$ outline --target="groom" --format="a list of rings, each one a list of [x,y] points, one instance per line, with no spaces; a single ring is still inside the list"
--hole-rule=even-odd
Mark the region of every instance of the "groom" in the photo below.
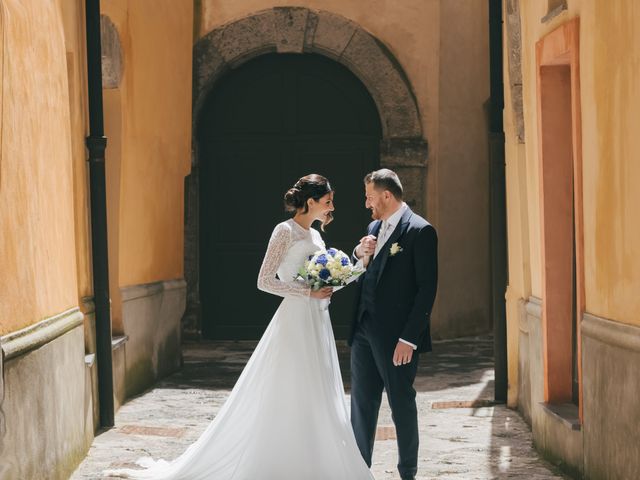
[[[349,338],[351,349],[351,419],[358,446],[367,464],[371,465],[378,416],[383,389],[386,391],[396,429],[399,457],[398,469],[402,479],[414,479],[417,471],[418,439],[417,410],[413,385],[418,365],[418,353],[431,351],[430,316],[437,289],[437,236],[434,227],[412,211],[403,201],[403,188],[396,173],[386,168],[369,173],[364,179],[366,194],[366,207],[370,209],[374,220],[368,227],[368,233],[354,250],[354,257],[363,260],[367,269],[358,282],[359,288],[356,309]]]

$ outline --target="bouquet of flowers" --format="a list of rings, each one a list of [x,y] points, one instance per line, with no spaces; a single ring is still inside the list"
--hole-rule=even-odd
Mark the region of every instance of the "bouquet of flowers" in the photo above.
[[[341,288],[357,278],[365,270],[359,266],[352,264],[348,255],[338,249],[330,248],[331,249],[318,251],[311,255],[298,272],[296,279],[300,279],[309,285],[314,291],[328,286]]]

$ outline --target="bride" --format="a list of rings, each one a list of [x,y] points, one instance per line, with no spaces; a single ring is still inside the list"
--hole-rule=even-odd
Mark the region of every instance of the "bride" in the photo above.
[[[171,462],[142,458],[137,461],[145,470],[128,469],[105,471],[106,475],[138,479],[232,480],[373,480],[372,475],[358,450],[346,407],[336,348],[327,306],[333,291],[331,287],[312,292],[304,283],[293,280],[300,267],[310,254],[326,247],[319,232],[310,226],[318,219],[324,228],[333,218],[333,192],[326,178],[313,174],[302,178],[283,196],[287,211],[295,212],[294,217],[277,225],[272,233],[258,277],[258,289],[284,298],[223,407],[199,438],[180,456]]]

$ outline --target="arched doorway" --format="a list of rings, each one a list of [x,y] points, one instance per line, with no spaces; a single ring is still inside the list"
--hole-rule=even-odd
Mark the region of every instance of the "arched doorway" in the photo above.
[[[301,175],[320,172],[329,178],[336,193],[336,218],[324,235],[327,244],[350,252],[369,220],[369,214],[363,207],[362,177],[368,172],[379,167],[379,148],[382,132],[378,112],[374,102],[364,85],[346,67],[323,56],[312,54],[267,54],[254,59],[229,72],[219,80],[202,105],[197,122],[200,196],[199,243],[200,247],[199,270],[203,337],[215,339],[255,339],[260,337],[280,299],[256,290],[256,278],[273,226],[288,217],[283,210],[282,195]],[[343,337],[351,317],[354,288],[340,291],[332,301],[332,315],[338,338]]]

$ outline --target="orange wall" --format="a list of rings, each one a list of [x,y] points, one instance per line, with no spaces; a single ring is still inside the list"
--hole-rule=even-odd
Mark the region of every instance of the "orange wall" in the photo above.
[[[73,183],[74,178],[70,129],[70,108],[65,41],[60,11],[55,4],[46,0],[4,0],[0,5],[2,12],[0,39],[4,72],[1,79],[0,202],[0,335],[16,330],[77,305],[77,278]]]
[[[76,254],[79,299],[93,295],[91,255],[88,166],[85,139],[88,134],[88,111],[86,65],[85,15],[82,1],[57,0],[60,6],[65,37],[69,91],[70,113],[70,131],[72,155],[74,195]]]
[[[114,166],[108,171],[110,248],[110,255],[117,257],[117,266],[111,268],[120,287],[183,277],[183,195],[184,177],[190,172],[191,150],[191,73],[193,9],[192,2],[176,2],[172,0],[139,0],[132,2],[121,0],[103,1],[103,13],[109,16],[118,29],[123,53],[123,78],[117,92],[105,91],[105,122],[112,149],[107,148],[107,164],[111,155],[117,156],[118,170]],[[117,294],[112,283],[112,296]]]

